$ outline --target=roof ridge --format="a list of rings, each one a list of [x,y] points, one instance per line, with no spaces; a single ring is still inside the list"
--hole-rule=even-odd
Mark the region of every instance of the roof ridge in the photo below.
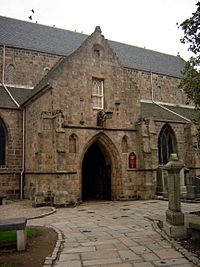
[[[20,19],[16,18],[12,18],[5,16],[0,15],[0,18],[5,18],[9,20],[14,20],[19,22],[24,23],[31,25],[40,26],[44,27],[51,28],[58,30],[70,32],[74,34],[81,35],[90,36],[87,34],[83,34],[85,33],[78,32],[71,30],[69,30],[67,29],[54,26],[52,26],[36,22],[36,23]]]

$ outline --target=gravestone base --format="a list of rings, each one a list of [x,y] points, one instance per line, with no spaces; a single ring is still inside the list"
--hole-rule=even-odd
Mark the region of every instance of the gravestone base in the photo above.
[[[178,211],[176,212],[168,209],[166,212],[166,221],[170,224],[177,226],[178,226],[184,225],[184,214],[180,211]]]
[[[166,234],[171,238],[185,238],[187,235],[187,228],[183,225],[172,225],[165,221],[164,223],[163,221],[163,229]]]

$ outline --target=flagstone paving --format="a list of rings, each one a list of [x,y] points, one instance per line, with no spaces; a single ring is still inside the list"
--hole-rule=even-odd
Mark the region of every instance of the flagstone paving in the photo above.
[[[158,200],[152,201],[137,201],[119,202],[115,201],[107,202],[86,202],[74,208],[64,208],[58,209],[56,213],[46,217],[29,221],[29,225],[50,225],[60,230],[63,235],[63,240],[62,249],[57,260],[55,261],[53,266],[58,267],[128,267],[160,267],[164,266],[171,267],[191,267],[195,265],[190,262],[179,252],[174,249],[169,242],[165,240],[153,229],[152,224],[148,217],[159,219],[163,217],[167,208],[167,202]],[[183,212],[199,210],[199,204],[188,204],[184,203],[182,206]]]

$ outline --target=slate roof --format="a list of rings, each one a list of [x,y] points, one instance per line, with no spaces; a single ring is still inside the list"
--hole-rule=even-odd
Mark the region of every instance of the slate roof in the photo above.
[[[180,77],[184,66],[185,61],[180,57],[178,56],[174,56],[142,48],[125,44],[118,43],[116,42],[110,41],[110,45],[114,50],[125,67],[142,70],[151,71],[155,73],[163,74],[175,77]]]
[[[12,101],[10,97],[6,91],[3,87],[4,86],[0,86],[0,107],[5,107],[16,108],[16,106],[14,102]]]
[[[88,36],[84,34],[42,25],[38,24],[0,16],[0,43],[9,46],[19,47],[29,49],[61,55],[67,56],[77,49]],[[152,72],[164,74],[176,77],[180,77],[181,72],[184,64],[184,60],[177,56],[173,56],[138,47],[112,41],[108,41],[110,46],[112,47],[122,63],[126,67],[143,70],[153,71]]]
[[[30,94],[32,90],[28,89],[20,88],[8,87],[7,85],[7,87],[11,94],[17,102],[18,104],[22,104],[24,101]],[[0,86],[0,107],[16,108],[17,107],[15,103],[13,102],[11,98],[8,94],[3,86]]]
[[[29,97],[33,90],[31,89],[18,88],[14,87],[8,87],[7,85],[7,87],[11,94],[17,102],[17,103],[21,105],[25,100]]]
[[[142,117],[148,119],[152,118],[154,120],[160,121],[183,122],[183,123],[187,122],[187,121],[179,116],[174,114],[169,111],[168,111],[153,103],[148,103],[142,102],[141,105],[141,111]],[[161,105],[172,111],[186,118],[192,120],[190,121],[197,120],[198,116],[198,114],[196,110],[192,108],[188,108],[184,107],[167,105]]]

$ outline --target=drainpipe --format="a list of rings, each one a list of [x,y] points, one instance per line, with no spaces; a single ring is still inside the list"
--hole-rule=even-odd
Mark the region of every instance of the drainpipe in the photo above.
[[[23,131],[22,136],[23,134],[22,153],[22,170],[20,176],[20,200],[24,199],[23,198],[23,180],[25,165],[25,109],[23,109],[22,119],[23,121]],[[3,55],[2,78],[2,84],[6,92],[7,92],[11,99],[19,109],[20,106],[19,103],[16,101],[5,84],[5,64],[6,52],[6,48],[4,44],[3,49]]]
[[[5,82],[5,64],[6,48],[4,44],[3,49],[3,61],[2,76],[2,84],[4,88],[10,97],[13,102],[14,102],[17,107],[20,107],[19,103],[16,101],[6,86],[4,80]]]
[[[153,75],[151,71],[151,95],[152,101],[154,104],[167,111],[185,120],[188,122],[191,122],[191,120],[171,110],[160,104],[159,104],[155,101],[154,100],[154,94],[153,79]]]
[[[20,200],[24,199],[23,198],[23,183],[24,179],[25,165],[25,114],[26,116],[25,108],[23,108],[22,119],[23,120],[22,125],[22,169],[20,179]]]

